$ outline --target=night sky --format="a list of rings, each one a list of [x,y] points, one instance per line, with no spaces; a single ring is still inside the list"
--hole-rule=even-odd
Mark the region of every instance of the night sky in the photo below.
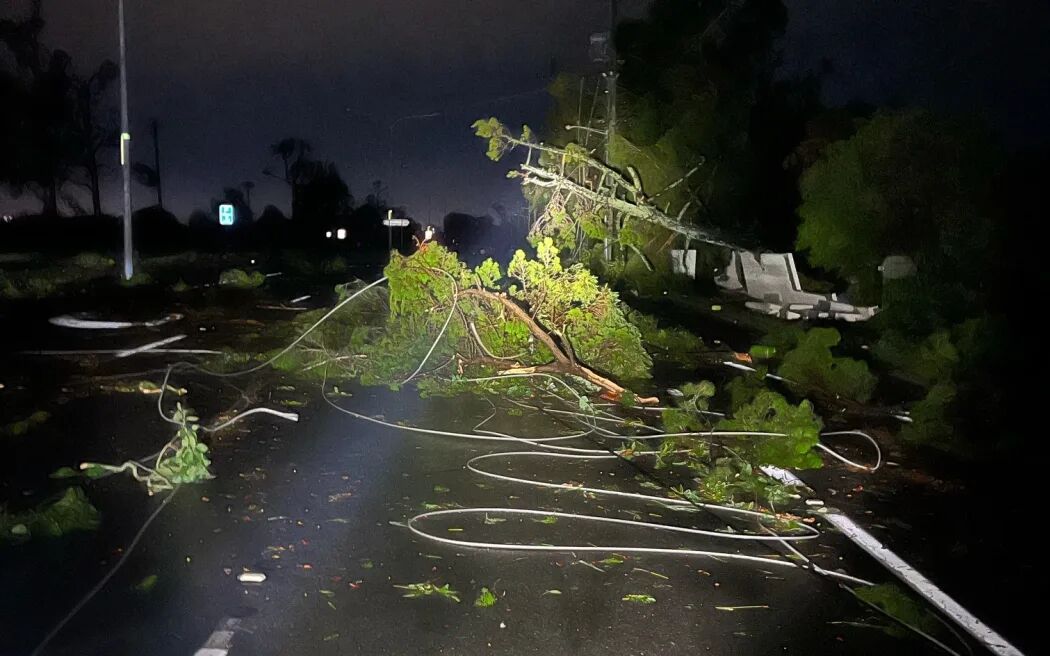
[[[587,66],[587,35],[606,28],[609,4],[603,0],[260,0],[127,0],[130,91],[135,160],[151,162],[152,150],[145,125],[151,117],[160,120],[167,206],[182,218],[220,194],[221,189],[250,179],[258,184],[252,200],[257,212],[268,202],[287,208],[287,189],[262,175],[271,142],[290,135],[312,141],[316,156],[336,162],[359,200],[364,198],[373,179],[388,181],[391,200],[422,220],[439,220],[447,211],[488,212],[492,204],[521,205],[517,185],[503,178],[508,165],[490,163],[468,126],[476,118],[495,114],[508,123],[542,125],[547,112],[544,90],[554,66],[574,71]],[[1046,31],[1050,25],[1050,3],[977,0],[788,0],[789,27],[782,43],[784,75],[809,70],[829,58],[833,70],[825,79],[825,100],[838,104],[858,97],[880,104],[925,104],[942,110],[983,114],[1015,146],[1047,139],[1045,114],[1050,96]],[[106,57],[117,59],[116,0],[45,0],[46,43],[69,51],[82,70]],[[116,213],[118,186],[113,175],[103,197],[106,211]],[[4,0],[0,14],[20,14],[28,0]],[[647,0],[620,0],[623,13],[640,14]],[[152,191],[135,186],[136,207],[152,203]],[[437,117],[403,118],[437,112]]]

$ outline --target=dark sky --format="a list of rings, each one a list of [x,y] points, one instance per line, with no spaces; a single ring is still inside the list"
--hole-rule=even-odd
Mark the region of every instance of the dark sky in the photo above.
[[[360,199],[374,178],[389,181],[392,200],[423,220],[438,220],[448,211],[486,212],[492,203],[521,204],[516,186],[503,178],[507,165],[490,163],[468,125],[476,118],[495,114],[512,124],[543,124],[552,63],[570,69],[586,66],[587,36],[607,25],[607,2],[600,0],[127,0],[130,87],[135,159],[150,161],[152,153],[145,126],[151,116],[160,119],[168,206],[180,216],[207,205],[224,187],[253,179],[258,185],[252,201],[257,210],[271,202],[286,208],[288,191],[260,174],[268,160],[268,145],[286,135],[311,140],[318,155],[336,162]],[[878,102],[925,103],[945,110],[983,113],[1015,143],[1030,138],[1045,139],[1050,76],[1046,65],[1050,2],[962,0],[787,0],[791,22],[782,44],[786,73],[807,70],[827,56],[835,65],[825,82],[826,99],[836,103],[859,97]],[[44,0],[48,45],[68,50],[80,67],[117,55],[116,0]],[[4,0],[0,14],[20,13],[29,0]],[[106,211],[117,211],[116,180],[106,187]],[[647,0],[620,0],[625,14],[641,12]],[[136,186],[136,206],[151,203],[151,192]],[[436,112],[439,116],[401,119]]]

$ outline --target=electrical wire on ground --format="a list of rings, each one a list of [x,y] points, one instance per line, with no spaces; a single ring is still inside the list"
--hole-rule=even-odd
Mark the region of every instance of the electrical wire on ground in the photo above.
[[[56,635],[89,603],[126,562],[149,527],[174,497],[179,488],[175,487],[161,502],[141,526],[116,563],[103,577],[54,627],[41,641],[31,653],[30,656],[39,656]]]
[[[470,458],[465,467],[477,475],[515,484],[608,496],[710,512],[721,520],[727,516],[750,521],[763,533],[725,532],[592,515],[527,508],[490,507],[444,509],[420,513],[408,519],[405,526],[415,537],[451,546],[489,550],[541,552],[590,552],[652,554],[703,557],[806,570],[842,583],[869,586],[874,583],[842,572],[823,569],[800,553],[791,543],[818,538],[820,530],[798,522],[790,525],[791,533],[777,533],[765,525],[778,519],[774,514],[725,505],[704,503],[682,497],[665,486],[671,498],[564,482],[552,483],[501,474],[484,469],[477,464],[492,459],[545,458],[571,460],[624,460],[623,456],[610,448],[590,449],[554,443],[597,435],[609,438],[635,442],[676,437],[715,439],[722,437],[788,437],[785,433],[746,431],[706,431],[667,433],[641,423],[649,435],[626,435],[598,426],[598,422],[627,424],[626,420],[592,403],[560,377],[543,373],[527,373],[462,380],[481,382],[514,378],[545,378],[575,396],[583,413],[547,408],[551,413],[572,417],[587,430],[562,435],[527,438],[480,429],[480,423],[472,433],[431,429],[393,423],[349,410],[333,402],[326,393],[327,365],[320,393],[325,402],[339,412],[392,429],[426,435],[495,442],[509,442],[527,445],[535,450],[494,452]],[[798,557],[796,561],[724,551],[650,546],[577,544],[557,545],[490,542],[456,539],[428,532],[419,525],[438,517],[484,515],[492,513],[530,517],[553,517],[711,539],[784,545]],[[163,412],[164,391],[173,370],[187,368],[221,378],[246,375],[268,367],[290,351],[329,318],[366,291],[388,280],[383,276],[338,303],[288,345],[263,363],[237,372],[215,372],[189,362],[172,363],[166,371],[156,408],[165,420],[177,424]],[[45,639],[32,655],[36,656],[69,620],[100,590],[127,558],[147,527],[174,496],[174,490],[147,520],[118,563]],[[869,466],[852,461],[820,442],[815,446],[844,464],[874,472],[882,463],[882,453],[873,437],[858,430],[823,432],[822,437],[856,436],[864,438],[876,451],[876,464]],[[418,368],[403,383],[413,380],[422,370],[454,317],[456,306],[454,302],[441,330]],[[208,430],[218,430],[249,414],[264,412],[281,416],[289,414],[258,407]],[[912,626],[908,627],[954,656],[958,653]],[[634,456],[655,456],[658,451],[635,451]],[[565,398],[553,393],[554,397],[568,404]]]

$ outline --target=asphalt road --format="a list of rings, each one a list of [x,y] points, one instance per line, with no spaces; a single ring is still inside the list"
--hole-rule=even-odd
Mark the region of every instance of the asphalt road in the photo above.
[[[512,507],[717,526],[717,517],[677,516],[662,506],[483,479],[465,468],[467,459],[502,447],[446,437],[422,436],[355,420],[326,406],[315,388],[276,391],[281,381],[268,374],[254,381],[223,382],[196,376],[176,379],[205,420],[239,401],[243,391],[263,404],[306,401],[296,425],[265,416],[250,418],[218,436],[212,446],[214,481],[184,486],[153,523],[126,564],[49,645],[46,654],[140,654],[189,656],[219,627],[234,626],[230,655],[358,654],[883,654],[937,653],[919,639],[894,637],[869,625],[874,617],[834,583],[806,571],[710,558],[625,554],[500,552],[443,545],[415,537],[403,526],[407,518],[433,507]],[[15,505],[42,498],[69,483],[47,479],[49,471],[87,459],[115,461],[152,452],[167,440],[170,429],[156,414],[153,395],[84,392],[83,377],[155,368],[165,362],[155,357],[119,363],[103,358],[84,367],[53,360],[28,360],[5,355],[5,393],[24,411],[27,398],[49,406],[53,418],[32,434],[7,442],[8,457],[0,465],[0,500]],[[116,477],[83,484],[104,519],[98,531],[0,549],[0,654],[25,654],[109,570],[160,499],[150,498],[131,479]],[[681,538],[632,529],[611,529],[569,520],[547,523],[512,517],[495,522],[477,516],[432,523],[435,534],[498,542],[687,547],[783,558],[773,548],[712,538]],[[472,400],[419,399],[414,393],[355,388],[336,402],[362,413],[433,428],[467,430],[490,413],[489,405]],[[512,476],[638,491],[634,469],[622,463],[495,462]],[[890,577],[842,539],[828,535],[802,549],[824,567],[887,581]],[[24,331],[20,346],[136,345],[158,331],[142,331],[86,337],[62,335],[43,325]],[[497,429],[534,435],[559,429],[542,417],[505,417]],[[440,597],[406,598],[398,586],[425,582],[452,587],[461,602]],[[245,569],[266,574],[265,582],[245,585],[236,579]],[[474,606],[483,586],[496,594],[494,606]],[[630,595],[648,595],[654,603],[623,600]]]

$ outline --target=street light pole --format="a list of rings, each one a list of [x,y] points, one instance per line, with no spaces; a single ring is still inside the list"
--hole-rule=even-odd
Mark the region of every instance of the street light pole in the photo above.
[[[120,63],[121,124],[120,147],[120,156],[123,175],[123,271],[125,280],[130,280],[134,274],[131,205],[131,169],[130,152],[131,138],[129,129],[127,80],[127,67],[124,0],[118,0]]]

